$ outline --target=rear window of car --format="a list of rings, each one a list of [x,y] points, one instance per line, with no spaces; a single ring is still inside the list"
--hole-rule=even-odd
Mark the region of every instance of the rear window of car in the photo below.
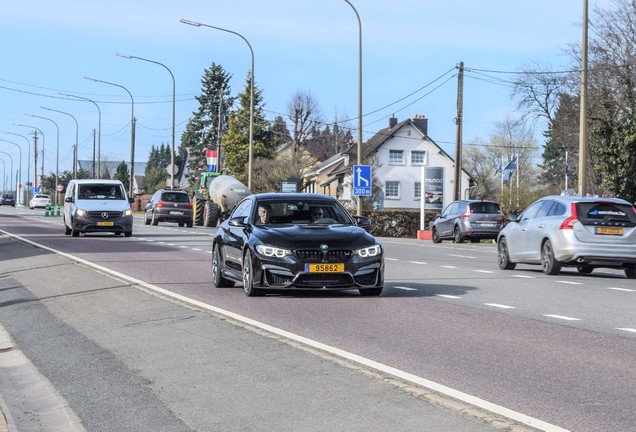
[[[161,199],[164,201],[182,203],[188,203],[190,202],[189,197],[186,193],[182,193],[166,192],[167,193],[163,193]]]
[[[577,214],[578,218],[583,222],[598,222],[609,223],[613,222],[618,223],[625,223],[636,224],[636,215],[633,206],[627,204],[607,202],[582,202],[576,204]]]
[[[501,213],[500,207],[497,203],[489,202],[480,202],[476,203],[470,203],[470,209],[471,213],[482,214],[492,214]]]

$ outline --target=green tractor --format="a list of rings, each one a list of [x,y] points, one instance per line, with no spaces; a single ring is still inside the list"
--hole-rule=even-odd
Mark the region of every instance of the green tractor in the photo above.
[[[193,221],[196,226],[216,227],[219,222],[227,218],[232,211],[242,199],[251,194],[250,189],[239,181],[233,176],[215,172],[203,171],[198,174],[196,185],[193,195]]]

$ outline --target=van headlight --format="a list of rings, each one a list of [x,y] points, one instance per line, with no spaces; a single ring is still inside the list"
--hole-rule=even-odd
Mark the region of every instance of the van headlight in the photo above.
[[[87,216],[87,212],[85,210],[81,209],[77,208],[79,209],[76,209],[76,216],[79,217],[83,217]]]
[[[256,250],[258,253],[267,257],[272,257],[283,258],[287,256],[291,255],[291,250],[283,249],[271,246],[265,245],[256,245]]]
[[[132,210],[131,209],[127,209],[126,211],[125,209],[124,215],[127,216],[132,216],[133,214]]]
[[[377,244],[372,246],[360,249],[354,251],[354,255],[355,254],[361,257],[371,257],[380,255],[382,253],[382,249],[380,245],[378,244]]]

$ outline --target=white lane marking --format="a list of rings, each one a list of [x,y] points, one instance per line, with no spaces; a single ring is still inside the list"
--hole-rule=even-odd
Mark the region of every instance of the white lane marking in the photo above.
[[[454,254],[449,254],[448,256],[452,257],[465,258],[471,259],[475,259],[475,257],[471,256],[460,255]]]
[[[399,261],[398,259],[385,257],[385,260],[392,261]]]
[[[625,331],[629,332],[636,333],[636,329],[634,328],[617,328],[617,330]]]
[[[581,282],[568,281],[562,280],[558,280],[554,282],[559,283],[575,285],[583,285],[583,283]]]
[[[428,263],[416,261],[410,261],[411,264],[416,264],[425,265]]]
[[[197,251],[202,251],[202,249],[198,248],[192,248],[192,250]]]
[[[547,314],[545,314],[542,316],[549,317],[563,320],[572,321],[579,321],[582,319],[571,317],[570,317],[559,315]]]
[[[185,245],[181,245],[178,247],[183,248],[189,248],[189,247]]]
[[[628,292],[636,292],[636,290],[632,289],[623,288],[613,287],[609,287],[606,289],[610,290],[614,290]]]
[[[463,297],[459,296],[450,295],[440,294],[436,294],[435,296],[451,299],[460,299]]]
[[[568,430],[522,413],[446,386],[390,366],[290,332],[253,319],[170,291],[124,274],[58,250],[44,246],[0,229],[2,233],[44,250],[63,256],[73,261],[80,262],[86,265],[138,285],[147,289],[204,309],[215,312],[244,323],[326,352],[362,365],[397,377],[404,380],[440,393],[472,405],[538,429],[547,432],[569,432]]]
[[[393,288],[408,291],[417,291],[417,289],[408,287],[400,286],[393,286]]]
[[[441,265],[440,267],[445,268],[452,269],[456,269],[459,267],[447,265]]]
[[[475,272],[486,273],[491,274],[495,272],[488,270],[487,270],[472,270]]]
[[[505,309],[514,309],[517,307],[507,305],[492,303],[484,303],[484,305],[489,306]]]
[[[529,279],[533,279],[537,277],[525,275],[512,275],[512,277],[523,278]]]

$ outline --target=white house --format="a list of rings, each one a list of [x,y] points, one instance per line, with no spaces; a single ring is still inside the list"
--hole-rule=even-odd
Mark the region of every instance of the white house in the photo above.
[[[422,194],[421,179],[424,168],[424,192],[426,209],[442,209],[454,199],[454,160],[428,136],[428,118],[417,114],[415,117],[398,122],[396,118],[390,118],[388,127],[379,131],[364,144],[362,151],[363,164],[372,166],[373,175],[382,192],[375,201],[378,208],[391,209],[419,209]],[[352,167],[355,163],[357,147],[353,145],[347,151],[348,155],[329,161],[332,168],[336,159],[340,164],[337,168],[329,173],[330,179],[322,182],[323,185],[337,182],[338,188],[330,187],[330,194],[337,190],[337,198],[345,202],[351,200]],[[471,180],[469,174],[461,170],[461,198],[468,198]],[[316,188],[316,192],[323,193],[327,192]],[[341,165],[346,160],[346,166]]]

